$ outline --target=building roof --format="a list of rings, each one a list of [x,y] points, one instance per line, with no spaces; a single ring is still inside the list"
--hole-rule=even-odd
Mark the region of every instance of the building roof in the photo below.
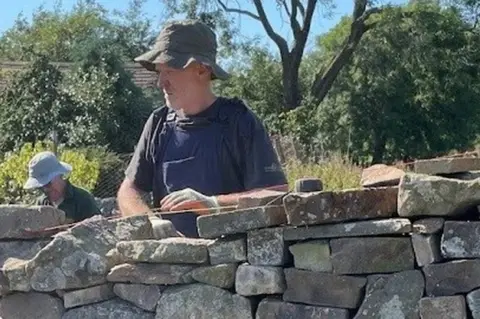
[[[126,63],[125,66],[126,70],[131,72],[133,76],[133,80],[136,85],[144,89],[149,88],[155,87],[156,83],[157,77],[156,73],[147,70],[136,63]],[[15,72],[20,71],[28,66],[30,62],[20,61],[0,61],[0,72],[14,73]],[[53,64],[58,67],[61,71],[65,71],[69,69],[74,63],[62,62],[53,62]],[[6,83],[6,79],[0,76],[0,89],[4,87]]]

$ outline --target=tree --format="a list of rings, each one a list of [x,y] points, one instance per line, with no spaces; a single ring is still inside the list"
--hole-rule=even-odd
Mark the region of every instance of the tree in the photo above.
[[[316,11],[320,5],[332,5],[330,0],[310,0],[306,1],[296,0],[289,1],[285,0],[275,0],[280,13],[286,15],[294,38],[289,46],[287,39],[275,31],[265,11],[264,2],[260,0],[252,0],[256,12],[245,10],[238,4],[234,6],[227,0],[163,0],[173,12],[182,13],[179,9],[192,8],[186,12],[199,12],[210,17],[217,17],[219,12],[226,14],[238,14],[258,21],[269,38],[274,42],[278,49],[282,66],[282,81],[284,96],[284,106],[287,110],[296,108],[301,104],[302,96],[299,81],[299,71],[306,44],[311,31],[312,21]],[[370,29],[376,24],[369,24],[368,21],[370,16],[381,11],[379,7],[370,7],[367,0],[355,0],[350,32],[340,50],[325,67],[318,69],[314,81],[311,86],[310,94],[314,97],[317,103],[321,102],[327,93],[341,69],[349,60],[364,33]]]
[[[441,7],[430,3],[414,3],[407,7],[382,13],[383,27],[374,29],[362,40],[350,65],[343,69],[334,86],[319,109],[318,117],[323,134],[330,135],[331,148],[346,150],[347,136],[351,142],[351,155],[360,162],[373,163],[398,160],[405,156],[418,157],[434,156],[448,152],[453,149],[464,150],[472,147],[477,138],[480,102],[480,86],[478,82],[480,51],[477,44],[480,38],[454,9]],[[338,29],[348,27],[346,22],[331,32],[343,32]],[[324,43],[335,38],[328,35],[319,42]],[[337,45],[334,40],[328,44],[333,48]],[[410,13],[407,19],[403,13],[406,9]],[[332,131],[332,122],[337,128]]]

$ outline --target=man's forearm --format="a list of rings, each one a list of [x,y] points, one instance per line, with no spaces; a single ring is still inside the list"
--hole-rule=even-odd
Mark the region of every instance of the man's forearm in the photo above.
[[[133,183],[129,180],[125,180],[120,187],[117,195],[117,199],[120,211],[122,216],[129,216],[143,214],[148,214],[152,213],[150,208],[144,201],[141,194],[141,191],[137,189]]]
[[[238,205],[239,201],[239,198],[259,191],[267,189],[270,190],[274,191],[287,192],[288,190],[288,186],[287,184],[285,185],[279,185],[266,188],[263,188],[255,189],[243,192],[229,194],[223,195],[219,195],[215,196],[219,206],[225,206]]]

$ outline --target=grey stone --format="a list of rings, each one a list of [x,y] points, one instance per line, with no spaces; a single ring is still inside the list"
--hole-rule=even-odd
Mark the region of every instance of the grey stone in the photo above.
[[[97,216],[87,219],[68,230],[60,233],[32,259],[27,263],[25,268],[33,289],[39,291],[54,291],[58,289],[78,289],[101,284],[106,282],[106,276],[110,267],[106,254],[120,241],[152,238],[152,228],[146,215],[120,219],[107,220],[98,214]]]
[[[107,301],[88,305],[71,309],[66,311],[62,319],[155,319],[155,313],[145,311],[125,301],[118,298],[114,298]]]
[[[267,294],[282,294],[285,290],[285,279],[282,267],[264,266],[255,266],[246,264],[242,264],[237,268],[235,283],[235,290],[239,295],[248,296]]]
[[[260,302],[256,313],[256,319],[291,319],[295,318],[310,319],[348,319],[349,315],[348,310],[344,309],[324,307],[314,306],[310,306],[299,304],[284,302],[275,298],[267,297]]]
[[[471,313],[473,319],[480,319],[480,289],[476,289],[468,293],[466,296],[467,303]]]
[[[430,297],[422,298],[419,303],[420,315],[420,319],[432,319],[443,318],[447,317],[453,319],[467,319],[467,312],[465,300],[464,296],[458,295],[460,296],[436,297]]]
[[[264,229],[255,230],[247,232],[247,258],[249,263],[253,265],[280,266],[286,262],[288,252],[283,239],[283,228],[266,228]]]
[[[339,274],[361,274],[388,273],[414,269],[414,254],[410,238],[384,237],[360,237],[358,238],[348,238],[332,239],[330,242],[332,263],[334,273]]]
[[[29,278],[27,275],[25,267],[28,261],[20,259],[14,258],[10,258],[6,260],[3,266],[3,273],[9,285],[9,289],[7,290],[27,292],[31,290]]]
[[[237,269],[237,264],[230,263],[232,264],[219,264],[217,265],[200,267],[196,269],[192,270],[191,275],[194,280],[198,282],[227,289],[232,288],[235,282],[236,271]]]
[[[444,224],[444,218],[438,217],[432,217],[430,218],[426,218],[418,220],[413,223],[413,232],[419,234],[435,234],[442,231]]]
[[[128,301],[132,303],[136,306],[147,311],[151,311],[154,312],[158,301],[161,295],[161,291],[158,285],[131,284],[118,283],[114,285],[113,290],[116,295],[122,299]]]
[[[274,205],[282,205],[282,201],[283,197],[286,193],[286,192],[264,189],[266,190],[261,190],[251,193],[239,197],[238,202],[237,208],[242,209],[262,206],[269,205],[269,206]]]
[[[404,175],[404,171],[396,167],[392,166],[388,166],[384,164],[375,164],[367,168],[363,169],[360,184],[361,182],[362,187],[369,187],[390,186],[394,186],[398,185],[400,178]]]
[[[191,318],[193,313],[196,319],[222,319],[226,318],[233,319],[253,319],[253,311],[251,303],[247,298],[233,294],[223,289],[202,284],[190,284],[192,285],[179,286],[167,288],[160,298],[156,311],[156,319],[166,319]]]
[[[239,210],[199,216],[197,219],[197,226],[200,237],[209,238],[215,238],[224,235],[244,233],[251,230],[286,224],[286,218],[283,206],[267,206],[269,207],[256,208]]]
[[[332,272],[333,268],[331,261],[330,254],[330,249],[329,242],[325,240],[316,240],[295,244],[288,247],[293,256],[295,268],[309,270],[313,271],[328,272]]]
[[[443,257],[448,259],[461,258],[480,258],[480,244],[478,240],[478,235],[480,232],[480,222],[446,221],[441,242],[441,250]]]
[[[232,263],[243,262],[247,260],[247,249],[246,240],[245,236],[232,236],[232,237],[216,239],[208,245],[209,258],[212,265],[227,263]]]
[[[424,292],[425,282],[422,273],[417,270],[410,270],[388,275],[373,275],[368,277],[365,297],[354,319],[368,319],[372,318],[383,319],[398,318],[413,319],[418,318],[418,304]]]
[[[440,248],[440,234],[428,235],[416,234],[412,234],[411,238],[415,256],[418,266],[422,267],[429,264],[434,263],[440,262],[442,259]]]
[[[333,274],[320,272],[315,272],[304,270],[300,270],[293,268],[288,268],[284,270],[287,288],[283,295],[283,300],[289,302],[329,307],[353,309],[358,307],[361,301],[362,294],[367,281],[365,278],[352,276],[341,276]]]
[[[142,284],[154,284],[165,285],[184,284],[193,282],[190,272],[196,267],[192,265],[155,264],[143,263],[138,263],[136,264],[123,264],[115,266],[111,269],[107,276],[107,280],[111,282],[137,283]]]
[[[476,179],[480,177],[480,171],[476,170],[475,171],[463,172],[447,174],[441,174],[442,177],[459,179],[462,180],[472,180]]]
[[[434,175],[439,174],[449,174],[463,172],[472,171],[480,169],[480,158],[476,157],[447,157],[443,158],[436,158],[432,159],[418,160],[413,163],[414,171],[415,173],[424,174]]]
[[[64,312],[64,308],[61,299],[43,293],[33,292],[24,293],[15,293],[5,296],[0,299],[0,317],[4,319],[61,319]]]
[[[33,258],[38,252],[50,242],[50,240],[39,239],[41,240],[19,240],[0,242],[0,269],[6,260],[11,257],[26,260]]]
[[[0,297],[8,294],[9,293],[10,293],[9,283],[8,280],[3,273],[3,271],[1,271],[0,274]]]
[[[480,180],[464,181],[420,174],[408,173],[401,180],[399,185],[398,202],[398,212],[399,216],[407,217],[416,216],[455,216],[464,213],[465,209],[480,202]]]
[[[157,240],[145,240],[125,241],[117,243],[116,248],[119,253],[122,257],[124,262],[140,262],[163,263],[203,264],[208,262],[208,254],[207,245],[212,241],[203,239],[179,237],[174,237]]]
[[[342,222],[352,220],[362,220],[380,218],[388,218],[393,216],[397,208],[397,187],[379,187],[381,188],[353,189],[330,192],[320,192],[289,194],[284,199],[284,204],[288,222],[291,225],[310,225],[337,222]]]
[[[389,219],[371,220],[364,221],[343,223],[320,225],[304,227],[292,226],[285,227],[284,232],[284,240],[291,241],[311,239],[333,238],[346,237],[368,236],[409,233],[411,230],[411,223],[408,219],[402,218],[393,218]]]
[[[443,296],[447,296],[464,293],[468,293],[472,290],[480,287],[480,260],[474,259],[476,260],[458,260],[435,264],[431,264],[422,268],[426,279],[426,295],[430,297]]]
[[[47,228],[59,226],[65,223],[65,213],[62,211],[51,206],[38,206],[16,205],[0,205],[0,239],[23,239],[43,237],[49,237],[52,233],[42,232],[40,231]]]
[[[70,291],[65,293],[63,297],[64,301],[64,308],[71,308],[99,302],[108,300],[115,297],[115,295],[110,284],[101,284],[103,285],[94,286],[82,289]]]

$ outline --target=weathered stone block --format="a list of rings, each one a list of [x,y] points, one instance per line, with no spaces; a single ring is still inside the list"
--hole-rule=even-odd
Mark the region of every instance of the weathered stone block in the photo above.
[[[107,300],[116,297],[112,290],[112,286],[109,284],[101,284],[103,285],[94,286],[87,288],[66,292],[63,297],[64,301],[64,308],[71,308],[99,302]]]
[[[66,311],[62,319],[85,319],[89,318],[102,319],[155,319],[155,313],[148,312],[136,307],[133,304],[117,298],[106,301],[70,309]]]
[[[344,309],[324,307],[314,306],[310,306],[299,304],[284,302],[275,298],[267,297],[260,302],[257,310],[255,319],[289,319],[293,318],[312,319],[349,319],[348,310]]]
[[[332,263],[334,273],[339,274],[359,274],[388,273],[414,269],[414,254],[410,238],[384,237],[359,237],[357,238],[348,238],[332,239],[330,242]]]
[[[253,319],[252,313],[253,311],[251,303],[247,298],[233,294],[223,289],[202,284],[192,284],[190,285],[171,287],[166,289],[160,298],[156,311],[156,319],[166,319],[189,318],[195,313],[195,318],[208,318]]]
[[[224,235],[243,233],[251,230],[280,225],[286,223],[286,218],[284,208],[281,206],[268,206],[270,207],[257,208],[240,210],[224,213],[226,212],[200,216],[197,219],[197,226],[200,237],[209,238],[215,238]]]
[[[476,289],[468,293],[466,297],[467,303],[471,313],[473,319],[480,319],[480,289]]]
[[[147,216],[134,216],[129,218],[108,220],[98,215],[82,222],[68,230],[60,233],[32,259],[25,266],[27,275],[30,279],[31,287],[38,291],[54,291],[58,289],[77,289],[105,283],[109,265],[106,255],[115,246],[117,242],[122,241],[153,238],[152,229]]]
[[[246,240],[245,236],[233,236],[228,238],[221,238],[217,239],[210,243],[207,247],[209,255],[210,263],[213,265],[227,263],[232,263],[243,262],[247,260],[247,249]]]
[[[399,185],[398,202],[398,214],[405,217],[416,216],[455,216],[465,212],[465,208],[480,203],[480,180],[464,181],[459,180],[427,175],[408,173],[401,180]]]
[[[422,174],[436,175],[437,174],[449,174],[463,172],[472,171],[480,169],[480,158],[476,157],[451,157],[449,158],[439,158],[420,160],[415,161],[413,165],[415,173]]]
[[[40,230],[61,225],[65,223],[65,213],[51,206],[37,206],[15,205],[0,205],[0,239],[4,239],[8,238],[13,239],[24,239],[40,237],[47,237],[51,235],[46,233],[38,232]],[[26,230],[31,230],[28,232],[24,231]]]
[[[283,228],[266,228],[264,229],[255,230],[247,232],[247,254],[248,262],[253,265],[280,266],[284,264],[287,259],[288,251],[283,239]]]
[[[208,263],[208,253],[207,246],[212,240],[192,238],[176,237],[157,240],[147,240],[125,241],[117,243],[116,248],[119,253],[123,258],[123,262],[140,262],[163,263],[170,263],[201,264]]]
[[[266,294],[270,294],[270,295],[283,293],[285,289],[285,279],[282,267],[260,266],[254,266],[246,264],[242,264],[237,269],[235,283],[235,290],[239,295],[250,296]]]
[[[401,177],[406,173],[402,170],[393,166],[388,166],[384,164],[375,164],[363,170],[360,183],[361,183],[362,187],[369,187],[392,186],[397,186],[399,182]]]
[[[356,319],[385,318],[403,318],[410,319],[418,318],[418,304],[424,292],[425,282],[422,273],[417,270],[410,270],[388,275],[376,275],[368,276],[368,280],[364,299],[354,318]]]
[[[459,295],[458,296],[438,297],[430,297],[422,298],[419,303],[420,317],[422,319],[435,319],[447,317],[453,319],[467,319],[467,312],[465,300],[465,296]]]
[[[210,266],[200,267],[192,270],[191,275],[194,280],[198,282],[207,284],[212,286],[216,286],[222,288],[229,289],[233,287],[235,280],[236,272],[237,268],[237,264],[230,263],[232,264],[221,264]]]
[[[382,188],[359,189],[355,189],[330,192],[319,192],[290,194],[284,197],[284,204],[286,211],[288,223],[292,225],[309,225],[336,222],[354,220],[362,220],[386,217],[391,217],[396,212],[397,206],[397,193],[398,189],[395,187],[380,187]]]
[[[448,259],[461,258],[480,258],[480,247],[478,243],[478,234],[480,234],[480,222],[446,221],[441,242],[441,251],[443,256]]]
[[[350,276],[341,276],[328,273],[316,272],[288,268],[284,270],[285,274],[287,288],[283,295],[283,300],[289,302],[329,307],[353,309],[359,306],[365,285],[367,280],[365,278]]]
[[[480,260],[476,259],[474,260],[459,260],[427,265],[423,269],[426,281],[426,295],[430,297],[441,296],[449,296],[457,294],[466,293],[480,287]]]
[[[325,240],[316,240],[312,241],[300,243],[289,246],[289,249],[293,256],[295,268],[309,270],[313,271],[328,272],[332,272],[333,268],[331,261],[330,253],[330,249],[329,242]]]
[[[417,234],[435,234],[442,231],[443,230],[444,222],[444,218],[438,217],[433,217],[429,218],[426,218],[418,220],[413,223],[413,232]]]
[[[128,301],[132,303],[136,306],[147,311],[154,312],[158,301],[161,295],[161,291],[158,285],[132,284],[116,283],[113,288],[113,292],[119,297],[124,300]]]
[[[286,192],[264,189],[266,190],[260,190],[256,192],[244,195],[240,197],[239,196],[237,208],[240,209],[256,207],[268,205],[270,206],[277,205],[282,205],[282,201],[283,197],[286,193]]]
[[[43,293],[33,292],[29,292],[27,293],[15,293],[5,296],[0,299],[0,318],[7,319],[13,318],[18,319],[61,319],[64,312],[64,308],[61,299]]]
[[[343,223],[320,225],[304,227],[294,226],[289,226],[284,228],[284,240],[289,241],[293,241],[310,239],[333,238],[347,237],[368,236],[394,234],[399,234],[408,233],[412,230],[410,220],[403,218],[390,218],[392,219],[370,220],[364,221]]]
[[[3,273],[9,285],[9,290],[27,292],[31,290],[29,278],[27,275],[25,267],[28,261],[20,259],[14,258],[10,258],[6,260],[3,266]]]
[[[19,240],[0,242],[0,268],[2,267],[5,261],[9,258],[15,258],[19,259],[28,260],[32,258],[44,247],[52,240],[46,239],[41,239],[39,240]]]
[[[137,283],[142,284],[149,284],[168,285],[192,283],[194,281],[191,276],[190,272],[196,267],[192,265],[153,264],[145,263],[139,263],[137,264],[123,264],[113,267],[107,275],[107,280],[111,282]]]
[[[415,256],[418,266],[422,267],[429,264],[439,262],[443,259],[440,251],[440,234],[427,235],[417,234],[412,234],[411,238]]]

